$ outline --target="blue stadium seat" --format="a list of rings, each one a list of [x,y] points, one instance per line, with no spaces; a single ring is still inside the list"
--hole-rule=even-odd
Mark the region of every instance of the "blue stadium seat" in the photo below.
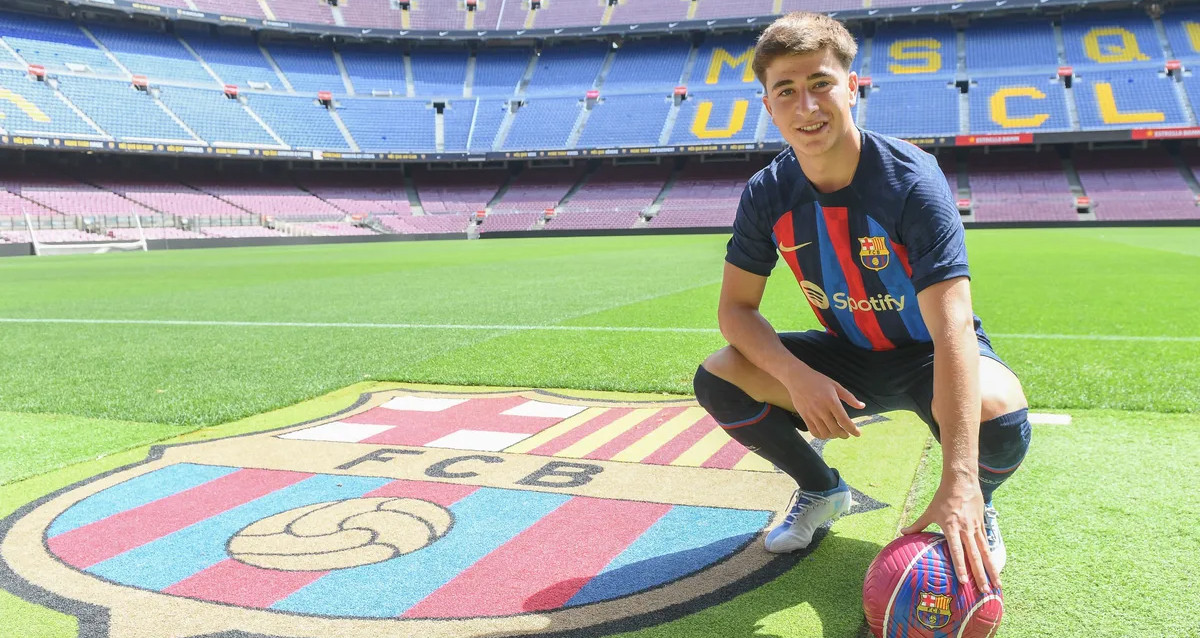
[[[955,31],[950,25],[941,23],[893,26],[886,23],[879,26],[872,43],[869,75],[874,79],[897,77],[914,80],[929,80],[935,78],[949,78],[955,75],[957,63],[957,43]]]
[[[52,71],[68,71],[67,63],[86,65],[98,74],[117,76],[125,75],[75,24],[67,21],[17,14],[2,13],[0,17],[0,35],[29,64],[39,64]]]
[[[472,94],[478,96],[510,96],[515,94],[519,83],[528,67],[534,50],[524,47],[514,48],[510,47],[504,48],[497,47],[493,49],[480,49],[477,53],[472,89]]]
[[[1194,113],[1200,113],[1200,79],[1193,76],[1185,76],[1183,79],[1183,84],[1186,94]]]
[[[654,40],[642,42],[629,42],[616,51],[613,64],[606,76],[603,88],[606,92],[626,90],[669,92],[682,81],[681,76],[691,49],[690,42],[679,40]]]
[[[1062,27],[1066,57],[1069,64],[1081,68],[1100,66],[1108,68],[1119,68],[1124,66],[1139,65],[1165,60],[1152,20],[1143,12],[1110,12],[1112,13],[1069,15],[1064,17]]]
[[[297,93],[315,94],[320,91],[329,91],[335,94],[346,94],[345,84],[333,58],[331,49],[327,47],[286,44],[270,44],[265,47]]]
[[[290,146],[301,149],[340,150],[347,151],[351,150],[329,113],[315,98],[308,97],[261,94],[246,95],[247,104]]]
[[[608,48],[608,44],[582,43],[572,43],[545,47],[535,64],[535,69],[527,90],[529,94],[577,95],[582,97],[585,92],[593,87],[603,65]]]
[[[751,93],[756,92],[761,93],[761,86],[753,74],[752,67],[754,39],[748,36],[714,36],[708,38],[699,46],[695,65],[686,84],[690,90],[699,92],[742,88]]]
[[[1155,69],[1133,69],[1122,72],[1105,72],[1098,69],[1091,73],[1081,74],[1076,78],[1073,86],[1081,124],[1084,129],[1115,128],[1147,128],[1187,124],[1186,118],[1171,79],[1160,76]]]
[[[959,130],[959,90],[945,80],[902,80],[894,78],[890,81],[876,84],[869,94],[866,113],[866,128],[889,135],[904,137],[957,134]]]
[[[414,49],[410,54],[415,94],[419,96],[452,98],[462,96],[462,88],[465,81],[469,53],[465,49],[457,48],[436,49],[432,47],[424,49]]]
[[[127,140],[180,141],[194,142],[193,137],[184,129],[146,92],[135,89],[126,81],[97,79],[71,76],[59,76],[59,90],[99,126],[117,139]]]
[[[448,102],[443,112],[444,138],[444,151],[449,152],[467,152],[470,139],[472,122],[478,120],[476,111],[481,99],[459,99]]]
[[[100,136],[99,132],[89,125],[64,103],[47,83],[33,80],[24,72],[0,69],[0,91],[3,97],[0,101],[0,112],[4,115],[0,123],[9,134],[36,135],[71,135]]]
[[[248,87],[251,82],[265,84],[276,90],[285,90],[281,80],[263,55],[257,43],[251,37],[226,36],[215,38],[198,34],[188,34],[184,39],[222,80],[226,84]]]
[[[1190,8],[1181,7],[1173,8],[1161,18],[1168,37],[1168,41],[1175,59],[1195,61],[1200,59],[1200,10]]]
[[[969,89],[971,133],[1026,132],[1042,132],[1071,130],[1066,97],[1066,90],[1060,81],[1040,76],[1006,76],[979,78]]]
[[[125,29],[102,25],[84,25],[131,73],[144,75],[154,80],[175,80],[210,85],[217,82],[174,35],[142,29]]]
[[[1053,27],[1048,20],[1029,20],[1025,21],[989,21],[973,24],[965,29],[966,67],[972,78],[991,73],[1004,74],[1025,70],[1054,71],[1059,65]]]
[[[160,89],[159,98],[199,136],[210,143],[256,144],[278,146],[278,142],[255,120],[250,116],[239,101],[227,98],[222,91],[165,86]]]
[[[474,120],[469,133],[468,148],[470,152],[486,152],[491,151],[494,145],[496,135],[509,110],[508,100],[490,100],[480,99],[473,115]],[[449,151],[449,141],[446,147]]]
[[[564,149],[576,122],[584,99],[575,97],[545,97],[528,99],[516,114],[513,125],[503,145],[505,150]]]
[[[407,92],[403,55],[400,51],[393,49],[388,50],[375,47],[344,45],[338,49],[345,67],[357,94],[369,94],[374,90],[390,91],[397,96],[405,96]]]
[[[593,107],[577,145],[581,148],[606,148],[628,146],[656,146],[672,105],[672,97],[665,93],[649,95],[618,95],[603,97]]]
[[[432,152],[436,150],[435,127],[435,111],[429,101],[412,99],[365,98],[340,98],[338,102],[338,114],[363,152],[400,151]]]
[[[712,91],[689,92],[688,98],[682,102],[670,139],[671,144],[747,143],[755,141],[758,121],[764,110],[760,98],[744,90]]]

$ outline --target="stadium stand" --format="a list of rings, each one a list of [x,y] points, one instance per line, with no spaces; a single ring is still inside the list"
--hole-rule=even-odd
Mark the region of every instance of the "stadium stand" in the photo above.
[[[376,46],[352,45],[341,45],[338,50],[356,93],[360,95],[370,95],[374,92],[390,92],[393,96],[407,96],[407,81],[404,69],[403,56],[401,52]]]
[[[654,39],[628,42],[615,52],[613,63],[605,77],[602,89],[606,92],[617,91],[668,92],[681,82],[684,69],[692,47],[690,43],[682,40]]]
[[[1165,58],[1152,20],[1143,12],[1122,11],[1114,12],[1070,14],[1063,17],[1062,24],[1066,61],[1071,65],[1082,68],[1101,67],[1109,69],[1133,66],[1143,66],[1147,63],[1161,63]]]
[[[6,99],[0,100],[0,113],[4,116],[0,124],[9,133],[32,135],[62,135],[86,137],[105,137],[104,133],[94,128],[61,99],[50,83],[36,81],[25,73],[0,68],[0,91]]]
[[[261,7],[269,5],[260,4],[257,0],[192,0],[196,10],[221,14],[257,18],[268,18]]]
[[[1047,20],[994,21],[969,24],[964,30],[966,68],[974,78],[992,74],[1011,75],[1015,70],[1030,73],[1046,72],[1047,77],[1052,76],[1059,65],[1053,25]]]
[[[564,167],[528,167],[514,178],[506,192],[502,194],[493,206],[493,212],[516,211],[542,211],[556,207],[581,178],[585,169],[583,165]]]
[[[493,212],[487,216],[480,229],[481,233],[509,231],[525,231],[540,229],[538,222],[543,218],[544,212],[515,212],[501,213]]]
[[[355,98],[341,98],[338,102],[338,114],[361,149],[368,152],[393,150],[399,148],[415,151],[436,151],[435,122],[435,111],[429,102],[422,100]]]
[[[509,150],[545,149],[568,148],[568,141],[581,111],[584,100],[580,97],[537,97],[526,100],[517,112],[510,130],[501,148]]]
[[[409,56],[416,95],[431,97],[461,97],[465,82],[469,53],[462,48],[423,48],[413,50]]]
[[[329,91],[335,94],[346,94],[347,90],[332,55],[332,51],[326,46],[274,43],[266,44],[265,49],[278,66],[296,92],[313,95],[320,91]]]
[[[625,213],[634,213],[634,219],[650,207],[662,190],[672,170],[671,165],[665,164],[604,165],[591,174],[585,182],[562,208],[562,215],[555,219],[556,227],[561,227],[556,223],[570,214],[586,212],[619,215],[623,218],[630,217]]]
[[[219,38],[197,33],[188,33],[183,39],[208,65],[225,84],[230,84],[245,88],[257,83],[267,89],[284,90],[283,83],[264,56],[257,43],[249,36],[226,35]]]
[[[484,208],[495,195],[508,176],[505,170],[479,170],[417,170],[413,175],[422,208],[426,214],[454,214],[464,217]]]
[[[516,93],[519,84],[534,56],[534,51],[526,47],[498,47],[477,51],[472,91],[475,96],[510,96]]]
[[[303,190],[288,179],[279,176],[230,174],[221,175],[200,175],[188,178],[187,185],[197,190],[217,197],[248,213],[282,219],[316,221],[336,221],[345,217],[345,212],[313,194]]]
[[[1078,221],[1079,216],[1074,207],[1073,196],[1059,156],[1051,150],[1036,152],[1022,150],[972,154],[968,161],[971,198],[976,222]]]
[[[744,162],[722,161],[704,162],[692,157],[678,174],[671,189],[650,223],[651,227],[731,227],[747,179],[770,160],[758,157],[758,161]]]
[[[688,19],[689,10],[696,4],[686,0],[626,0],[617,4],[613,9],[610,20],[610,24],[637,24],[678,21]]]
[[[160,88],[158,98],[201,138],[214,144],[231,145],[255,145],[279,147],[279,143],[245,108],[240,100],[228,98],[224,93],[219,91],[170,86]]]
[[[1200,210],[1196,204],[1196,198],[1183,178],[1173,158],[1160,148],[1141,150],[1099,151],[1077,150],[1073,158],[1081,183],[1091,201],[1097,221],[1165,219],[1200,219]]]
[[[629,146],[656,146],[668,117],[673,99],[664,94],[654,95],[617,95],[600,98],[592,107],[577,146],[583,148],[599,148]]]
[[[726,143],[751,142],[756,140],[758,123],[766,114],[760,98],[741,90],[715,92],[705,91],[690,93],[680,106],[678,117],[670,138],[670,144],[704,144],[716,141]]]
[[[14,13],[2,13],[0,19],[0,33],[5,41],[26,63],[43,65],[48,71],[71,72],[71,66],[97,74],[124,77],[129,76],[121,69],[75,24],[68,21]]]
[[[1182,104],[1171,79],[1164,77],[1158,70],[1151,68],[1130,69],[1119,71],[1094,68],[1091,72],[1081,73],[1075,80],[1074,89],[1081,126],[1086,129],[1125,128],[1179,126],[1189,123]]]
[[[1189,7],[1176,7],[1161,18],[1167,37],[1169,46],[1175,59],[1191,62],[1195,62],[1200,59],[1200,10]]]
[[[354,27],[367,27],[393,29],[402,29],[406,27],[402,24],[401,10],[388,0],[362,0],[357,2],[339,3],[338,10],[341,14],[346,25]],[[422,2],[421,13],[425,12],[426,3]]]
[[[403,173],[399,171],[339,171],[335,172],[308,170],[294,172],[296,183],[302,188],[342,211],[350,214],[371,215],[411,215],[412,209],[404,183]]]
[[[960,132],[959,115],[960,94],[955,85],[943,79],[923,80],[900,80],[893,78],[875,82],[868,97],[868,107],[866,111],[866,128],[889,135],[907,136],[928,135],[952,135]]]
[[[216,81],[174,35],[144,29],[124,28],[88,23],[87,28],[117,59],[131,74],[147,76],[153,83],[165,80],[181,81],[212,86]]]
[[[172,116],[150,92],[137,89],[127,82],[62,75],[58,80],[59,90],[91,119],[109,134],[120,140],[196,143],[200,142]]]
[[[102,176],[89,176],[90,181],[96,186],[113,192],[154,212],[188,218],[223,216],[242,217],[248,212],[210,194],[201,192],[188,187],[165,176],[133,178],[110,174]]]
[[[1015,131],[1066,131],[1071,129],[1066,92],[1062,82],[1047,73],[1040,76],[1020,75],[982,77],[972,82],[969,94],[970,133],[995,133]]]
[[[292,0],[285,2],[277,2],[270,5],[274,14],[275,19],[306,24],[324,24],[329,25],[336,24],[330,5],[322,0]]]
[[[608,48],[604,43],[574,43],[547,47],[542,50],[535,63],[532,77],[526,90],[531,95],[576,95],[582,97],[588,90],[593,88],[603,65]]]
[[[925,23],[913,25],[896,25],[885,23],[880,25],[872,41],[871,52],[870,75],[874,81],[889,79],[894,82],[897,78],[925,81],[934,79],[953,78],[957,67],[957,45],[955,30],[947,23]]]
[[[347,142],[328,111],[315,98],[267,94],[251,94],[246,96],[246,102],[285,143],[294,148],[300,149],[351,150]]]

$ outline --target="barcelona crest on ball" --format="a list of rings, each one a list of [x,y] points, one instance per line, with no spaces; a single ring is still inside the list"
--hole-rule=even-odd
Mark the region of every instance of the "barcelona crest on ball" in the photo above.
[[[887,267],[890,257],[890,253],[887,247],[887,242],[885,237],[861,237],[857,239],[860,243],[860,261],[867,268],[875,271],[879,271]]]

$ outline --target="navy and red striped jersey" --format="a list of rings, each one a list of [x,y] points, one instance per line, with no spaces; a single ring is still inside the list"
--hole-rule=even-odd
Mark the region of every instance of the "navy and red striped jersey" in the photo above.
[[[798,281],[812,309],[827,331],[864,349],[885,350],[932,341],[918,307],[916,294],[930,285],[969,274],[963,228],[954,198],[935,159],[911,143],[863,130],[860,162],[850,185],[833,193],[818,193],[808,181],[790,147],[749,180],[741,199],[726,257],[730,264],[757,275],[768,276],[781,255]],[[974,324],[981,339],[987,341],[977,316]]]

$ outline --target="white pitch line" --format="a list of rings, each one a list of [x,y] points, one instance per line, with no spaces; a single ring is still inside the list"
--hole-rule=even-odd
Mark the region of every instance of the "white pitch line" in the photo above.
[[[618,332],[702,333],[702,335],[719,335],[720,331],[714,327],[611,326],[515,325],[491,324],[397,324],[351,323],[324,321],[223,321],[192,319],[56,319],[9,317],[0,317],[0,324],[64,324],[109,325],[185,326],[251,327],[342,327],[393,330],[494,330],[517,331]],[[1173,342],[1186,343],[1200,343],[1200,337],[1141,336],[1129,335],[1026,335],[994,333],[991,337],[1011,339],[1053,339],[1059,341]]]

